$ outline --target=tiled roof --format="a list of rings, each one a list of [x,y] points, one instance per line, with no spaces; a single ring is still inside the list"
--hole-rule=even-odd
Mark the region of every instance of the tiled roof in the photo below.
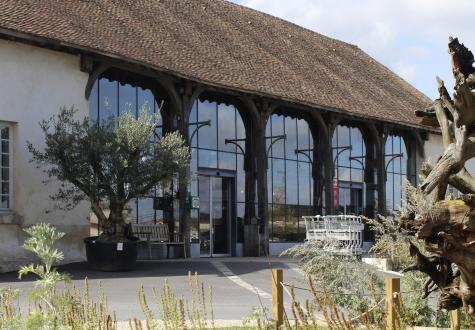
[[[424,108],[430,100],[423,94],[357,47],[319,34],[285,21],[251,9],[221,0],[0,0],[0,34],[5,31],[23,34],[61,43],[70,47],[89,50],[131,61],[180,76],[218,86],[316,107],[321,107],[349,113],[356,116],[373,118],[408,125],[417,125],[421,120],[414,115],[415,110]]]

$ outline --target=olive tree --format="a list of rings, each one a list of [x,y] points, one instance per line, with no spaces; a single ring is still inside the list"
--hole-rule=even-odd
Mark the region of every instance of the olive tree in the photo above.
[[[90,203],[91,209],[99,221],[99,225],[102,230],[101,239],[109,240],[126,236],[125,229],[126,206],[130,200],[148,196],[157,185],[171,180],[188,165],[190,157],[189,149],[180,134],[176,132],[169,133],[158,139],[154,137],[158,116],[150,115],[144,108],[137,119],[129,112],[117,117],[95,122],[91,121],[86,117],[81,120],[75,118],[76,109],[62,108],[59,114],[39,123],[45,137],[45,148],[41,149],[28,142],[28,148],[32,155],[32,161],[43,167],[48,176],[61,182],[59,189],[52,197],[62,209],[71,209],[80,202],[86,200]]]

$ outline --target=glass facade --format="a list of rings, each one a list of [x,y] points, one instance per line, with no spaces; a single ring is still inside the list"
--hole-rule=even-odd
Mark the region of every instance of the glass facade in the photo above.
[[[130,112],[137,117],[142,110],[148,111],[151,115],[160,112],[160,107],[155,98],[151,90],[138,87],[134,87],[128,84],[121,84],[116,81],[111,81],[105,78],[101,78],[94,84],[89,101],[90,105],[90,120],[100,122],[109,118],[118,116],[126,112]],[[153,205],[153,198],[162,195],[161,189],[156,188],[149,198],[134,199],[129,205],[132,221],[139,223],[154,223],[158,221],[163,221],[163,211],[154,210]],[[156,135],[153,140],[159,138],[162,134],[162,129],[160,123],[156,130]]]
[[[301,217],[305,215],[311,215],[313,211],[313,188],[312,177],[313,139],[306,121],[274,114],[270,118],[266,127],[266,139],[268,151],[268,172],[267,176],[268,186],[268,206],[270,241],[302,241],[305,236],[305,225]],[[277,136],[286,135],[286,138],[277,140]],[[304,153],[299,153],[295,151],[300,150]]]
[[[211,194],[214,188],[205,187],[199,182],[207,182],[217,176],[226,177],[226,191],[232,191],[229,196],[224,193],[215,202],[229,199],[230,203],[220,207],[229,213],[229,228],[236,228],[236,242],[243,242],[243,227],[245,207],[245,184],[244,159],[246,130],[238,109],[232,105],[207,101],[195,101],[189,119],[189,132],[192,155],[190,167],[189,195],[199,196],[202,209],[191,209],[191,238],[195,243],[206,233],[204,228],[206,207],[212,207],[213,200],[206,204],[206,198],[200,195]],[[274,114],[269,118],[266,128],[266,140],[268,153],[267,188],[270,240],[274,242],[302,241],[305,236],[305,226],[301,216],[313,214],[313,193],[312,162],[323,160],[313,158],[313,138],[306,120]],[[333,205],[337,214],[363,214],[366,203],[366,185],[364,181],[364,173],[366,150],[362,134],[358,128],[340,125],[335,130],[331,140],[332,144],[334,168],[333,189],[334,196]],[[151,90],[101,78],[94,85],[90,99],[90,119],[101,122],[111,116],[118,116],[128,111],[137,116],[142,108],[152,113],[157,113],[161,110]],[[391,134],[386,141],[385,149],[386,171],[386,209],[394,212],[400,209],[404,195],[403,182],[406,177],[415,180],[415,173],[408,173],[408,168],[415,169],[415,157],[410,158],[414,164],[408,164],[409,158],[403,138]],[[133,221],[141,223],[163,221],[173,218],[177,221],[178,201],[175,200],[174,214],[167,214],[153,209],[153,197],[163,196],[163,188],[158,188],[148,197],[132,201],[130,205]],[[10,207],[11,169],[9,163],[9,128],[2,128],[0,209]],[[154,140],[163,134],[161,125],[158,126]],[[217,216],[221,210],[211,210]],[[257,195],[253,207],[257,208]],[[200,125],[209,121],[209,125]],[[375,175],[374,183],[378,182]]]
[[[335,170],[333,183],[334,199],[334,208],[336,213],[341,214],[354,214],[358,215],[363,213],[365,202],[364,163],[366,151],[364,141],[360,130],[357,128],[338,125],[335,130],[332,139],[332,145],[334,166]]]
[[[203,180],[199,180],[198,176],[208,169],[216,169],[223,170],[229,176],[233,178],[236,204],[236,217],[230,221],[236,221],[237,232],[237,241],[242,243],[242,230],[244,214],[245,196],[245,182],[244,163],[245,141],[237,141],[242,150],[232,143],[226,143],[226,140],[244,139],[246,137],[244,124],[238,111],[234,106],[215,102],[203,101],[197,101],[193,106],[189,121],[189,136],[193,136],[191,143],[192,151],[192,158],[190,166],[191,177],[190,192],[191,196],[200,196],[200,191],[204,191],[200,184]],[[191,239],[198,240],[200,229],[198,224],[206,222],[200,218],[200,210],[191,210]],[[209,121],[211,125],[202,127],[197,130],[197,123]]]
[[[385,148],[386,187],[386,209],[390,212],[399,211],[405,198],[405,194],[404,183],[406,179],[416,182],[416,173],[408,173],[408,164],[409,160],[408,153],[404,140],[401,136],[393,135],[389,135],[386,141]],[[414,169],[416,168],[414,163],[412,167]],[[415,162],[415,157],[412,157],[413,161]]]
[[[11,163],[12,159],[11,150],[11,131],[10,127],[6,126],[0,124],[0,210],[5,209],[11,209],[11,193],[12,183],[11,181],[12,177],[11,172],[12,168]]]

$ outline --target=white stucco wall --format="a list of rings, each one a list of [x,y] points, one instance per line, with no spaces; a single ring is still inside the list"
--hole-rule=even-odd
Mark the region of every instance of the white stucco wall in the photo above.
[[[443,153],[443,147],[442,136],[437,134],[430,134],[428,141],[426,141],[424,146],[425,152],[425,158],[429,160],[432,165],[434,165],[440,155],[441,156]],[[475,177],[475,159],[471,159],[466,164],[466,169]]]
[[[47,197],[55,191],[55,184],[45,185],[42,181],[46,178],[42,171],[29,161],[31,157],[26,148],[27,139],[40,147],[45,144],[43,134],[39,127],[38,122],[59,112],[60,107],[73,105],[79,110],[78,115],[83,116],[88,113],[88,103],[84,95],[88,75],[80,71],[80,60],[78,56],[48,50],[15,42],[0,40],[0,121],[12,122],[13,128],[13,210],[17,216],[17,223],[5,225],[6,216],[0,217],[0,271],[13,268],[31,257],[30,253],[25,253],[21,247],[24,237],[21,228],[39,222],[49,222],[67,234],[60,245],[65,255],[65,262],[84,260],[82,238],[88,236],[89,231],[88,216],[88,207],[85,203],[68,212],[53,210],[53,202]]]

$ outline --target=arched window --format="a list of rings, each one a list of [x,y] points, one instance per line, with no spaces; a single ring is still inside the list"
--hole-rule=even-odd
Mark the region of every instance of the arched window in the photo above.
[[[244,165],[245,139],[246,135],[244,124],[239,112],[235,106],[209,101],[196,101],[192,109],[189,120],[189,136],[193,136],[191,141],[192,155],[190,166],[191,175],[190,192],[191,196],[199,196],[201,205],[206,197],[204,194],[210,193],[205,186],[209,179],[200,175],[209,170],[217,170],[213,173],[220,171],[221,175],[227,174],[232,177],[232,183],[234,187],[232,200],[236,202],[237,236],[237,243],[244,241],[242,235],[245,204],[245,178]],[[206,224],[205,214],[207,205],[202,205],[200,209],[191,209],[191,238],[196,240],[200,238],[202,242],[204,238],[199,236],[203,233],[202,227]],[[210,125],[201,127],[197,130],[198,124],[209,121]],[[239,144],[240,148],[228,141],[230,140]],[[217,204],[223,201],[214,199]]]
[[[270,118],[266,127],[266,136],[267,148],[271,147],[268,156],[268,186],[269,220],[270,240],[275,241],[301,241],[305,236],[305,227],[301,217],[305,215],[311,215],[313,210],[312,206],[313,198],[312,167],[311,165],[313,142],[309,127],[306,121],[274,114]],[[285,135],[287,139],[280,139],[272,144],[278,137]]]
[[[90,113],[89,118],[94,122],[106,120],[111,117],[115,117],[127,112],[131,112],[137,118],[142,108],[151,114],[160,113],[160,105],[156,100],[151,90],[124,84],[104,78],[100,78],[95,82],[89,99]],[[163,211],[154,210],[153,205],[153,198],[163,195],[161,189],[156,188],[150,197],[132,200],[129,205],[131,209],[130,214],[133,222],[142,223],[155,222],[163,220]],[[161,118],[156,129],[155,139],[162,135]]]
[[[401,136],[393,135],[388,135],[385,146],[385,158],[386,180],[386,208],[390,213],[396,211],[400,210],[405,199],[405,191],[404,187],[405,181],[411,179],[414,183],[416,179],[416,173],[408,173],[408,163],[409,159],[408,150],[406,147],[404,140]],[[415,169],[415,165],[411,167]]]
[[[334,208],[336,213],[343,214],[362,214],[365,206],[365,196],[364,169],[366,151],[364,141],[361,132],[358,128],[338,125],[335,130],[332,139],[333,158],[335,171],[333,183],[334,201]]]

